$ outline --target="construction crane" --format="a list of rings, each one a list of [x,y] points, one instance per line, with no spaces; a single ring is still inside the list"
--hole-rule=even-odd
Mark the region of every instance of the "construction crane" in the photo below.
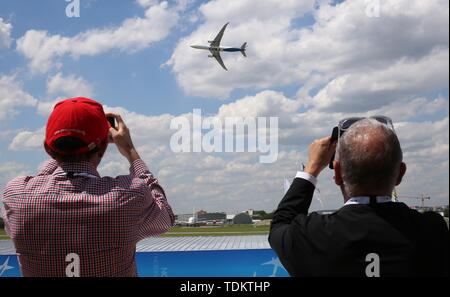
[[[431,198],[430,196],[426,196],[422,194],[422,195],[418,197],[416,196],[401,196],[398,198],[407,199],[414,199],[421,200],[421,206],[422,208],[425,207],[425,200],[430,200]]]

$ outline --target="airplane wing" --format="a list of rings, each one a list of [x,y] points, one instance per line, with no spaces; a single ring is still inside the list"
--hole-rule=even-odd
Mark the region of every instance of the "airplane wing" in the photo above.
[[[221,40],[223,36],[225,30],[229,23],[226,23],[218,34],[215,38],[211,43],[211,46],[215,47],[216,46],[220,46]]]
[[[225,65],[221,57],[219,52],[217,51],[212,51],[211,49],[210,53],[211,52],[213,56],[217,61],[224,69],[228,71],[228,70]]]

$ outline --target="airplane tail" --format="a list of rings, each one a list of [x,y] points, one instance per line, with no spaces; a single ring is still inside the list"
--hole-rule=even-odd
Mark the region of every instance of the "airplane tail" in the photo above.
[[[247,57],[245,50],[246,51],[247,42],[244,42],[242,46],[241,47],[241,52],[244,57]]]

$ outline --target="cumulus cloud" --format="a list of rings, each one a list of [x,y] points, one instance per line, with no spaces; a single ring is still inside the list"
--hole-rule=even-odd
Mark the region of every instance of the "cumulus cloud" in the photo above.
[[[227,97],[233,88],[250,87],[256,84],[260,87],[269,87],[275,84],[286,83],[291,81],[293,73],[290,66],[287,71],[280,71],[288,65],[283,64],[284,47],[288,39],[292,37],[289,31],[291,21],[295,18],[302,16],[312,9],[315,1],[285,1],[281,2],[273,0],[265,1],[255,6],[253,1],[248,0],[238,1],[232,1],[216,0],[202,5],[199,9],[202,17],[205,21],[190,35],[180,40],[171,58],[166,64],[170,66],[177,77],[179,84],[188,94],[206,96]],[[226,45],[240,46],[244,41],[248,42],[248,60],[240,55],[222,55],[225,62],[233,72],[233,76],[224,74],[222,69],[216,65],[216,61],[207,59],[208,52],[202,51],[194,51],[189,45],[196,44],[206,44],[208,40],[212,40],[224,24],[231,20],[221,44]],[[284,76],[289,71],[290,76]],[[276,9],[277,13],[273,13]]]
[[[154,1],[140,1],[139,3],[146,7],[145,16],[126,19],[120,26],[115,28],[93,29],[78,34],[72,37],[67,37],[59,35],[51,35],[48,31],[30,29],[22,37],[17,40],[17,50],[29,60],[29,66],[33,72],[46,72],[57,64],[56,59],[65,55],[69,55],[75,58],[85,55],[91,56],[103,53],[112,50],[117,50],[127,52],[132,52],[141,50],[166,37],[177,22],[178,18],[178,12],[170,7],[167,1],[157,3]]]
[[[301,163],[307,161],[307,147],[312,140],[329,135],[332,128],[341,118],[352,115],[370,115],[372,112],[356,113],[331,113],[314,110],[305,111],[298,107],[298,101],[289,98],[279,92],[271,91],[264,91],[252,96],[246,96],[232,103],[224,104],[211,114],[220,118],[240,116],[244,117],[275,116],[280,117],[279,142],[280,148],[277,161],[271,164],[258,163],[258,153],[174,153],[170,148],[170,139],[175,131],[170,129],[170,122],[177,117],[185,117],[192,123],[192,114],[171,115],[167,114],[150,116],[130,111],[121,107],[111,107],[105,106],[105,110],[120,113],[129,127],[138,150],[153,172],[160,180],[176,212],[186,212],[191,210],[193,206],[211,211],[217,210],[235,212],[250,208],[259,208],[271,211],[275,208],[282,196],[284,178],[292,179],[295,172],[301,168]],[[404,150],[404,159],[408,166],[408,171],[403,184],[398,189],[400,196],[422,193],[432,195],[434,204],[445,204],[448,199],[448,127],[449,123],[448,115],[432,120],[414,120],[422,115],[435,116],[448,109],[448,99],[439,97],[434,99],[417,98],[403,101],[401,105],[388,105],[382,108],[391,109],[394,124]],[[327,170],[320,176],[319,191],[315,195],[320,198],[325,206],[314,199],[312,209],[337,208],[342,204],[342,199],[332,179],[332,171]],[[116,176],[122,174],[127,174],[129,165],[114,146],[110,146],[99,169],[102,175]],[[15,137],[10,145],[10,149],[19,150],[42,150],[42,143],[44,136],[44,127],[36,131],[22,131]],[[414,205],[417,201],[404,199],[406,203]]]
[[[31,95],[23,89],[21,82],[18,81],[15,75],[10,76],[4,75],[0,75],[0,121],[8,118],[12,118],[19,113],[19,108],[24,107],[35,107],[38,101]]]
[[[223,105],[219,108],[218,116],[223,117],[229,117],[242,116],[246,117],[269,116],[277,116],[295,113],[299,109],[300,105],[297,101],[286,98],[282,93],[268,90],[256,94],[255,96],[247,96],[229,104]]]
[[[42,149],[44,141],[45,133],[45,126],[35,131],[21,131],[16,134],[9,146],[10,150],[18,151],[35,150]]]
[[[188,36],[180,40],[171,58],[167,63],[175,74],[180,85],[187,94],[218,98],[228,97],[233,90],[241,88],[254,88],[261,89],[284,85],[306,85],[313,79],[315,87],[343,75],[349,75],[373,71],[378,72],[402,60],[418,60],[430,55],[433,51],[448,50],[448,1],[444,0],[423,2],[418,0],[383,1],[380,18],[371,18],[366,15],[366,1],[349,0],[336,4],[321,3],[316,10],[313,1],[272,1],[264,1],[264,5],[252,15],[250,7],[255,8],[252,1],[237,1],[215,0],[203,5],[199,9],[205,22]],[[192,50],[188,45],[206,42],[211,39],[225,21],[232,21],[223,38],[223,44],[239,45],[244,41],[248,41],[248,60],[239,55],[223,54],[224,60],[231,72],[225,74],[213,60],[208,61],[206,52]],[[298,29],[294,24],[306,13],[313,13],[315,24]]]
[[[47,81],[47,99],[42,100],[38,101],[37,110],[40,115],[46,116],[50,114],[53,109],[54,105],[61,100],[66,98],[79,97],[92,97],[94,94],[94,87],[82,77],[73,75],[64,76],[61,72],[49,77]]]
[[[11,33],[12,29],[12,25],[4,21],[3,18],[0,17],[0,49],[3,48],[9,48],[12,42]]]
[[[147,8],[156,4],[157,4],[158,1],[156,0],[136,0],[136,3],[141,6],[145,8]]]
[[[418,60],[401,59],[394,64],[383,69],[366,72],[355,72],[337,77],[329,83],[313,98],[311,103],[320,109],[337,112],[339,111],[356,112],[375,109],[379,108],[394,101],[407,97],[420,95],[430,91],[448,88],[449,78],[449,68],[445,61],[449,62],[449,54],[448,49],[444,50],[439,49]]]
[[[60,73],[55,74],[57,75],[50,77],[47,83],[47,92],[49,95],[80,96],[84,96],[89,97],[93,95],[93,87],[85,80],[83,78],[72,75],[65,77]]]
[[[224,104],[212,115],[221,118],[233,116],[251,117],[266,116],[278,116],[280,120],[280,150],[277,161],[271,164],[262,164],[258,162],[258,154],[246,153],[173,153],[169,145],[171,137],[175,131],[170,129],[170,121],[178,116],[170,115],[147,116],[118,107],[105,107],[106,110],[120,113],[130,128],[136,145],[141,155],[164,186],[171,202],[177,212],[188,212],[193,205],[210,211],[221,210],[234,212],[248,208],[274,209],[281,198],[284,178],[290,179],[307,159],[307,146],[313,139],[329,135],[332,127],[340,119],[355,113],[331,113],[314,110],[304,111],[298,108],[298,101],[289,98],[278,92],[264,91],[253,96],[247,96],[229,104]],[[409,169],[404,182],[398,189],[400,196],[415,193],[433,194],[434,204],[444,204],[447,198],[445,189],[448,185],[448,115],[441,119],[421,121],[412,120],[417,116],[437,114],[448,109],[448,99],[440,97],[432,100],[421,98],[403,102],[401,106],[396,102],[383,108],[392,112],[395,126],[404,150],[405,160]],[[332,180],[332,171],[325,170],[320,179],[319,190],[316,194],[323,202],[325,208],[337,208],[343,203]],[[110,147],[100,167],[100,172],[105,175],[115,176],[128,173],[128,162],[119,154],[114,146]],[[43,128],[33,132],[23,130],[13,141],[9,148],[42,149]],[[185,118],[192,122],[192,113],[177,115]],[[315,199],[312,209],[319,209],[323,206]],[[371,115],[370,111],[355,115]],[[409,204],[415,204],[414,200],[405,200]],[[395,115],[403,113],[399,119]],[[274,113],[269,112],[274,107]]]
[[[154,125],[141,128],[133,123],[133,112],[124,116],[129,125],[139,152],[163,186],[176,212],[186,212],[191,210],[193,206],[211,211],[227,211],[231,213],[249,208],[274,209],[281,198],[284,178],[292,179],[295,172],[301,168],[301,163],[307,160],[306,145],[313,139],[328,135],[334,122],[329,125],[323,124],[327,119],[327,114],[318,114],[315,122],[306,119],[308,115],[298,114],[294,117],[305,119],[298,127],[288,128],[280,126],[280,134],[287,135],[280,139],[280,151],[276,162],[271,164],[262,164],[258,162],[257,154],[245,153],[173,153],[168,144],[173,131],[167,130],[167,122],[162,122],[160,126]],[[409,167],[404,182],[398,189],[399,195],[432,195],[432,203],[436,205],[448,203],[448,116],[446,119],[426,122],[405,121],[400,123],[395,123],[405,154],[405,161]],[[324,207],[315,200],[312,209],[329,208],[338,208],[342,203],[342,199],[332,180],[332,171],[325,170],[320,179],[318,196],[323,201]],[[114,145],[110,147],[100,167],[100,172],[104,175],[115,176],[128,173],[128,163],[117,151]],[[43,130],[38,131],[24,131],[18,134],[10,145],[10,149],[23,150],[42,150]],[[159,123],[155,118],[140,115],[141,119],[147,117],[150,122]],[[156,130],[161,130],[160,134],[168,135],[159,139],[155,134]],[[416,201],[404,200],[412,206]]]
[[[175,74],[180,85],[188,94],[225,99],[232,91],[240,88],[249,89],[248,95],[222,105],[207,114],[222,119],[228,117],[279,117],[279,152],[277,162],[270,164],[258,163],[258,153],[174,153],[170,148],[170,139],[175,131],[170,129],[172,119],[183,117],[192,123],[192,113],[147,115],[120,107],[105,106],[105,110],[121,113],[130,129],[139,152],[165,188],[169,199],[176,212],[190,212],[193,206],[211,211],[237,212],[247,208],[273,210],[283,195],[283,178],[291,179],[307,158],[307,147],[313,139],[330,135],[332,127],[343,117],[384,114],[392,117],[404,151],[404,159],[408,166],[407,175],[398,190],[400,195],[432,195],[432,205],[448,204],[449,103],[448,96],[448,0],[422,1],[390,0],[382,1],[379,19],[366,16],[366,1],[349,0],[336,4],[326,1],[265,1],[256,6],[249,0],[235,1],[213,0],[199,6],[199,21],[203,22],[191,34],[180,40],[168,64]],[[232,21],[224,38],[224,44],[236,45],[249,40],[248,60],[236,55],[224,55],[224,60],[231,70],[227,74],[213,60],[205,61],[206,53],[188,48],[191,43],[205,43],[226,21]],[[48,93],[55,95],[82,90],[93,92],[93,87],[77,76],[67,76],[59,73],[48,79]],[[67,54],[75,56],[96,53],[82,50],[57,50],[66,42],[63,37],[49,36],[46,32],[44,47],[52,48],[51,55],[36,53],[29,63],[45,64],[47,60],[52,66],[58,57]],[[326,169],[320,178],[318,195],[322,200],[325,208],[333,209],[342,206],[342,199],[332,179],[332,171]],[[42,149],[44,127],[35,131],[21,130],[8,146],[12,150]],[[101,174],[114,176],[128,173],[128,163],[111,145],[100,167]],[[303,22],[305,14],[313,14],[315,23],[299,29],[295,22]],[[291,85],[299,89],[295,95],[289,96],[278,90],[285,85]],[[162,5],[150,0],[136,0],[146,10]],[[82,33],[72,38],[90,41]],[[311,209],[319,209],[323,206],[315,200]],[[178,1],[177,7],[185,6],[188,1]],[[416,200],[403,200],[409,204],[416,204]],[[103,47],[102,52],[112,48]],[[121,46],[114,48],[128,50]]]

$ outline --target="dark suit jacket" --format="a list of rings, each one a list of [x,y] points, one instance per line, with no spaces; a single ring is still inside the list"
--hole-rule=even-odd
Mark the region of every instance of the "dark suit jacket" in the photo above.
[[[379,254],[380,261],[380,276],[448,276],[449,262],[449,233],[446,223],[439,214],[428,212],[423,214],[411,209],[403,203],[392,202],[369,205],[348,205],[329,215],[321,215],[317,213],[308,214],[315,187],[310,182],[300,178],[295,178],[292,185],[274,213],[269,239],[270,244],[291,276],[366,276],[366,267],[371,263],[366,261],[366,256],[371,253]]]

